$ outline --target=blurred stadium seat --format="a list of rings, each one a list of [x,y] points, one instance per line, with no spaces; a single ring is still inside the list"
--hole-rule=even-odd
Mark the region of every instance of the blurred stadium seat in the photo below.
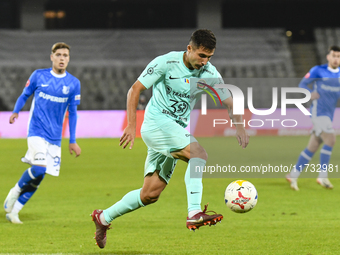
[[[37,31],[31,32],[19,30],[0,30],[0,69],[1,95],[7,95],[2,99],[8,108],[12,109],[28,78],[34,69],[51,67],[49,56],[51,46],[56,42],[62,41],[71,45],[71,59],[68,71],[80,79],[82,86],[82,102],[79,109],[93,110],[106,109],[126,109],[126,94],[128,90],[148,63],[157,56],[175,50],[185,50],[192,30],[184,29],[163,30],[87,30]],[[290,51],[284,29],[225,29],[215,31],[217,39],[217,48],[214,56],[211,61],[218,69],[223,77],[232,78],[288,78],[295,77]],[[148,99],[151,95],[151,89],[145,92]],[[266,100],[261,100],[258,107],[267,107],[260,103]],[[29,104],[25,105],[24,111],[29,109]]]
[[[326,61],[325,56],[326,56],[328,52],[328,48],[333,45],[340,45],[340,28],[315,28],[314,33],[316,41],[316,45],[318,53],[319,58],[322,63]]]

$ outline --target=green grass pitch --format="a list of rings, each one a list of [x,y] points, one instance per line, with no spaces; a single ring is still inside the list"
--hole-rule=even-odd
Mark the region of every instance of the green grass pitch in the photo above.
[[[210,203],[208,208],[224,215],[223,222],[211,227],[206,226],[193,233],[185,227],[187,212],[184,178],[186,163],[179,162],[169,185],[162,194],[158,202],[116,219],[108,233],[107,246],[101,250],[95,245],[94,234],[95,230],[90,214],[94,209],[105,209],[113,204],[129,191],[141,187],[143,180],[143,170],[146,153],[146,147],[141,139],[137,139],[133,150],[119,148],[118,139],[77,139],[83,154],[78,158],[69,155],[67,139],[63,141],[61,175],[58,177],[46,176],[37,192],[20,213],[20,218],[25,224],[16,226],[6,221],[4,210],[0,214],[0,254],[206,254],[316,254],[339,254],[340,250],[339,234],[340,218],[340,179],[332,178],[334,190],[327,190],[316,184],[315,178],[299,178],[300,192],[292,191],[284,178],[263,178],[249,179],[257,188],[259,197],[257,206],[251,211],[245,214],[238,214],[229,210],[224,203],[224,190],[233,178],[204,178],[203,204]],[[207,148],[208,155],[212,147],[219,147],[221,152],[234,164],[259,164],[269,162],[279,165],[295,163],[300,151],[307,145],[308,137],[251,137],[249,147],[243,151],[238,145],[235,137],[210,139],[202,138],[198,140]],[[9,190],[13,186],[27,166],[19,161],[27,149],[26,139],[0,139],[0,199],[4,200]],[[334,165],[340,165],[340,147],[336,144],[331,161]],[[319,153],[313,159],[313,163],[318,163]]]

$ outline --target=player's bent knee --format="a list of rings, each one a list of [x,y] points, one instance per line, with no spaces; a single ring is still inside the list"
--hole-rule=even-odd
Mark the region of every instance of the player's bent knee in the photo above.
[[[141,192],[141,200],[144,205],[147,205],[157,202],[160,196],[160,193],[158,192],[150,192],[146,194],[142,194]]]
[[[199,152],[198,157],[202,159],[207,160],[208,159],[208,155],[206,151],[202,146],[201,149]]]
[[[46,167],[42,166],[33,165],[30,170],[31,174],[36,178],[41,177],[39,176],[44,176],[44,175],[46,172]]]
[[[192,144],[191,143],[190,152],[190,158],[200,158],[206,160],[208,159],[208,155],[206,151],[200,144],[196,143]]]
[[[332,140],[327,143],[324,143],[327,145],[331,147],[334,147],[335,143],[335,140]]]
[[[322,138],[324,143],[325,144],[331,147],[334,147],[336,141],[336,137],[333,133],[332,135],[323,136]]]

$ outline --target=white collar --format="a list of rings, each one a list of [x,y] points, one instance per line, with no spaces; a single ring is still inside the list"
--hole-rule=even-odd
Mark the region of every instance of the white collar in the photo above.
[[[339,68],[333,69],[328,66],[327,68],[330,72],[334,73],[338,73],[339,72]]]
[[[52,69],[50,72],[54,77],[58,78],[62,78],[66,76],[66,70],[63,74],[59,74],[55,73]]]

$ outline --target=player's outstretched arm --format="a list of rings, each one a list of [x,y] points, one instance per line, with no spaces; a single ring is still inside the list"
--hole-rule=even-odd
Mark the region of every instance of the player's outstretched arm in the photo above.
[[[124,130],[123,134],[120,139],[120,146],[123,146],[123,150],[124,149],[130,144],[129,150],[130,148],[131,150],[133,146],[136,133],[136,111],[139,100],[140,93],[147,88],[141,83],[141,82],[137,80],[131,87],[128,92],[127,97],[127,120],[128,122],[127,126]]]
[[[19,112],[25,104],[29,96],[27,95],[23,92],[18,98],[15,105],[13,112],[14,113],[10,116],[9,123],[12,124],[14,123],[17,118],[18,120],[19,114]]]
[[[75,153],[76,157],[80,156],[81,152],[81,149],[77,143],[70,143],[69,146],[69,150],[71,155],[73,155],[73,151]]]
[[[223,101],[224,106],[227,108],[229,115],[230,119],[232,120],[234,124],[236,128],[236,137],[240,146],[244,149],[245,148],[246,148],[249,142],[249,134],[247,133],[243,124],[244,123],[242,120],[242,115],[233,115],[233,100],[231,96]],[[237,124],[234,123],[239,123]]]
[[[19,116],[18,113],[14,113],[10,116],[9,123],[12,124],[14,123],[16,119],[18,119]]]

